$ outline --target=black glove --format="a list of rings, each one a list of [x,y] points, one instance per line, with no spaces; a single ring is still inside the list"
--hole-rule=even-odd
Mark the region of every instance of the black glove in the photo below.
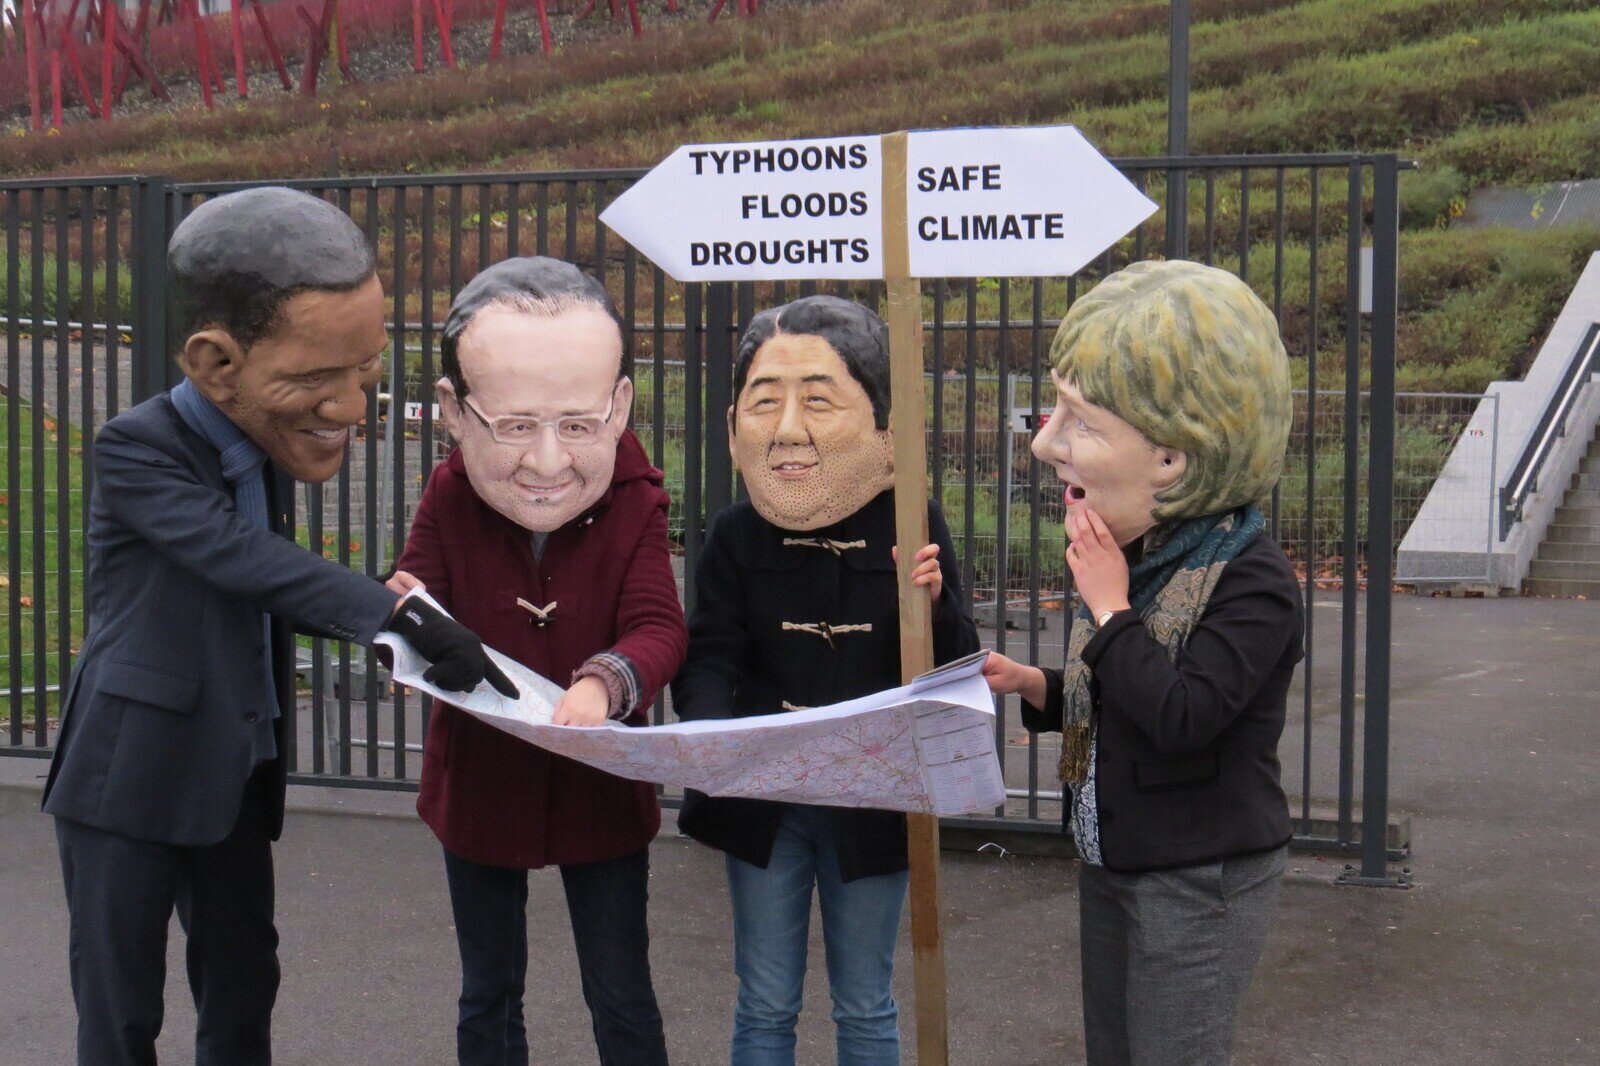
[[[485,678],[501,694],[513,699],[520,697],[516,686],[489,657],[476,635],[420,598],[414,596],[404,600],[385,628],[403,637],[431,664],[424,674],[425,680],[449,691],[471,691]]]

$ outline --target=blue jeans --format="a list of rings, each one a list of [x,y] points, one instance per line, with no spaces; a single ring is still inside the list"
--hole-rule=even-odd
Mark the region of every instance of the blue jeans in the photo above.
[[[764,870],[727,855],[726,862],[734,920],[735,964],[739,987],[731,1049],[731,1066],[794,1066],[795,1028],[802,1004],[813,883],[819,896],[839,1066],[897,1066],[900,1060],[897,1006],[891,988],[895,946],[909,876],[904,872],[842,882],[826,809],[792,805],[784,811],[768,866]]]
[[[603,1066],[667,1066],[662,1024],[649,969],[646,912],[648,889],[648,848],[637,853],[613,860],[560,867],[574,938],[584,998],[590,1011],[599,1059]],[[458,1061],[463,1066],[528,1066],[529,1054],[523,1017],[523,997],[528,957],[526,918],[528,871],[474,863],[444,852],[463,975],[457,1032]]]

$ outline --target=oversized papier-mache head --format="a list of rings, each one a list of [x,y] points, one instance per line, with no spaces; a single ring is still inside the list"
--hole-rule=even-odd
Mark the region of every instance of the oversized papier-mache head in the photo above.
[[[893,439],[888,427],[890,405],[888,331],[881,317],[860,305],[833,296],[811,296],[755,315],[741,342],[734,378],[735,400],[729,411],[730,450],[756,511],[779,528],[800,531],[827,527],[859,510],[893,483]]]
[[[602,285],[571,264],[546,257],[512,258],[483,270],[461,290],[452,305],[441,342],[442,377],[435,387],[442,420],[460,449],[468,479],[478,496],[507,518],[529,530],[549,533],[587,512],[611,485],[619,439],[625,430],[633,399],[632,382],[622,374],[622,340],[616,309]]]
[[[1264,498],[1280,477],[1293,414],[1287,357],[1273,315],[1245,282],[1225,271],[1190,262],[1141,262],[1111,275],[1072,305],[1050,348],[1059,405],[1033,445],[1035,455],[1053,466],[1066,486],[1066,505],[1094,508],[1122,545],[1163,523],[1226,511]]]
[[[342,467],[352,428],[366,416],[369,394],[381,377],[387,345],[383,293],[372,249],[361,229],[337,207],[307,193],[280,187],[258,187],[215,197],[194,208],[174,230],[168,246],[168,285],[176,354],[187,378],[284,472],[309,483],[325,482]]]

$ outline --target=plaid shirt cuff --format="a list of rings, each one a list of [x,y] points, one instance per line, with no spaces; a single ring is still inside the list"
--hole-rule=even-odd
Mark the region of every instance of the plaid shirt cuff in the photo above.
[[[640,703],[642,685],[636,669],[626,656],[616,652],[607,651],[594,655],[573,672],[573,682],[583,677],[595,677],[605,685],[609,699],[609,718],[621,720],[630,716]]]

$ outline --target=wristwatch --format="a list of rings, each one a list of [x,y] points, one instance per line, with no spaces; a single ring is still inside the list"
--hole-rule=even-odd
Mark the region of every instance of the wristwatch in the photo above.
[[[1103,628],[1107,623],[1117,612],[1113,610],[1106,610],[1097,615],[1094,620],[1094,625],[1097,630]]]

